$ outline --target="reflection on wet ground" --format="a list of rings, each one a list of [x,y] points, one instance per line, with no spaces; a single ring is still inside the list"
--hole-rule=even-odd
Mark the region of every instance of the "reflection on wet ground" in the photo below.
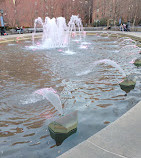
[[[66,48],[57,49],[47,50],[32,50],[27,47],[31,45],[31,41],[20,41],[18,43],[0,44],[0,90],[1,88],[0,98],[0,157],[12,158],[15,157],[48,157],[52,158],[61,154],[91,136],[115,120],[136,104],[141,96],[141,84],[140,80],[141,69],[134,66],[133,64],[129,63],[133,59],[139,57],[138,50],[124,47],[129,44],[124,42],[124,38],[108,36],[110,37],[94,36],[89,36],[81,42],[82,41],[71,41],[70,51],[76,52],[72,55],[63,53],[68,49]],[[79,121],[77,133],[65,140],[61,146],[56,146],[54,140],[50,137],[48,129],[48,124],[55,119],[60,117],[59,113],[56,110],[46,99],[39,100],[33,96],[33,92],[41,88],[48,88],[50,87],[54,88],[60,96],[64,112],[64,115],[76,110],[78,110]],[[119,83],[122,79],[121,73],[111,66],[103,64],[92,67],[94,61],[100,60],[101,59],[111,59],[118,63],[124,70],[126,74],[135,73],[138,77],[135,89],[125,96],[125,92],[120,89]],[[84,50],[82,46],[83,45],[87,46]],[[78,75],[81,71],[83,75],[79,76]],[[86,72],[90,72],[87,75]]]

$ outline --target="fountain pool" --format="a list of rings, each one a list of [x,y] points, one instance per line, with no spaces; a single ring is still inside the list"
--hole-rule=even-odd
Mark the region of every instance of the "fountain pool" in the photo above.
[[[70,41],[70,52],[67,52],[67,48],[41,49],[28,49],[32,45],[32,41],[20,41],[18,43],[0,44],[0,86],[1,90],[0,97],[0,157],[5,158],[22,157],[33,157],[37,158],[46,157],[53,158],[63,153],[99,131],[118,118],[135,105],[140,100],[141,94],[141,82],[140,84],[141,71],[140,67],[138,68],[130,62],[134,59],[139,57],[139,48],[126,46],[136,43],[126,42],[124,38],[108,36],[108,38],[101,36],[99,32],[97,35],[89,36],[81,40],[79,37]],[[48,100],[39,98],[42,96],[33,95],[35,91],[45,88],[49,88],[51,87],[56,91],[60,98],[63,109],[63,114],[65,115],[78,109],[78,131],[63,142],[60,146],[56,146],[54,140],[50,137],[47,125],[55,119],[60,117],[60,113],[56,109]],[[123,69],[126,74],[134,73],[137,77],[136,87],[125,97],[125,92],[120,89],[119,83],[123,78],[123,72],[119,71]],[[110,60],[114,64],[116,63],[121,67],[117,70],[115,66],[110,65]],[[105,63],[100,62],[96,66],[97,61],[106,59]]]

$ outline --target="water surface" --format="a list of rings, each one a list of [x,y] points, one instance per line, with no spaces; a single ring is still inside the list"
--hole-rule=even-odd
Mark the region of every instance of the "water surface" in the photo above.
[[[124,43],[125,38],[115,37],[103,37],[99,35],[97,36],[88,36],[80,42],[79,38],[71,41],[71,45],[69,49],[65,48],[52,49],[48,50],[31,48],[32,41],[21,41],[17,43],[1,44],[0,47],[0,126],[0,157],[9,158],[19,157],[17,158],[32,157],[37,158],[46,157],[53,158],[63,153],[91,136],[118,118],[135,105],[140,100],[141,94],[141,84],[140,79],[141,70],[129,62],[140,56],[138,53],[138,49],[129,43]],[[63,108],[64,114],[68,114],[78,109],[78,132],[64,141],[62,145],[57,147],[54,140],[50,136],[48,129],[48,124],[56,118],[61,117],[55,109],[47,100],[41,100],[33,96],[33,92],[42,88],[48,88],[50,87],[54,88],[60,96]],[[124,91],[121,90],[118,82],[122,81],[122,73],[118,71],[115,67],[109,65],[101,64],[98,67],[93,65],[94,62],[103,59],[109,59],[114,61],[119,64],[126,74],[135,73],[138,77],[136,87],[126,97]]]

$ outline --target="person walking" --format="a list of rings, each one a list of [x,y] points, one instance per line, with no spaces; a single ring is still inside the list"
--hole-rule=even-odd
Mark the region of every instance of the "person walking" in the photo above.
[[[123,24],[124,31],[127,31],[126,24]]]
[[[128,21],[126,25],[126,30],[129,31],[130,31],[130,21]]]
[[[122,22],[120,26],[120,31],[124,31],[124,28]]]
[[[5,33],[5,29],[4,25],[3,16],[0,16],[0,23],[1,31],[1,35],[4,35]]]

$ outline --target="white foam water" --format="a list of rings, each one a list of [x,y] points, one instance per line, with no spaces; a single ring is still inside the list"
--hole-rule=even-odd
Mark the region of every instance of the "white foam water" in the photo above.
[[[68,50],[64,52],[64,55],[73,55],[77,53],[69,50]]]

